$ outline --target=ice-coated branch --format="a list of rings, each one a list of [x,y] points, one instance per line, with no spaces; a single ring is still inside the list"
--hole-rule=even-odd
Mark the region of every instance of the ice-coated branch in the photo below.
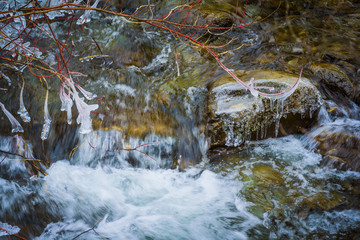
[[[97,96],[85,90],[79,86],[75,84],[71,77],[66,79],[66,82],[69,87],[69,93],[67,96],[63,89],[60,95],[61,100],[67,109],[68,113],[68,123],[69,121],[69,116],[71,121],[71,116],[69,112],[71,112],[72,102],[74,100],[76,107],[78,111],[77,124],[81,124],[79,132],[82,134],[86,134],[92,131],[92,121],[90,116],[91,112],[95,110],[99,107],[98,104],[87,104],[79,95],[77,88],[79,89],[81,93],[85,96],[86,99],[90,100]],[[71,92],[73,100],[71,100],[70,95],[70,90]]]

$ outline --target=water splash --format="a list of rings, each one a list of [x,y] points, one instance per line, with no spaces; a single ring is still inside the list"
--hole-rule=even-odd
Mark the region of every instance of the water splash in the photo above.
[[[172,158],[175,143],[175,139],[171,137],[161,137],[154,134],[150,134],[143,139],[129,137],[125,139],[125,136],[119,131],[112,130],[110,131],[103,131],[99,130],[80,137],[80,145],[74,154],[71,158],[71,162],[78,165],[93,166],[105,165],[120,168],[135,166],[136,167],[153,169],[164,168],[171,168],[173,159]],[[140,149],[143,153],[136,151],[127,151],[122,149],[132,148],[151,143],[159,143],[155,145],[144,146]]]
[[[120,235],[128,239],[141,239],[147,236],[152,238],[171,239],[194,239],[201,236],[207,239],[217,239],[225,236],[229,239],[247,239],[247,230],[262,222],[246,210],[246,203],[235,196],[239,185],[233,185],[209,171],[202,172],[197,169],[190,170],[185,173],[169,170],[163,170],[151,171],[143,169],[105,169],[99,168],[93,169],[70,165],[68,162],[62,161],[53,165],[49,170],[49,175],[44,178],[43,191],[39,191],[39,195],[49,203],[56,202],[63,220],[49,224],[46,229],[38,239],[54,239],[60,235],[65,239],[69,239],[90,228],[100,219],[100,223],[96,227],[96,231],[105,237],[117,239]],[[94,233],[89,233],[86,237],[92,239]],[[233,226],[229,228],[228,223],[233,222]],[[44,190],[46,183],[47,191]]]

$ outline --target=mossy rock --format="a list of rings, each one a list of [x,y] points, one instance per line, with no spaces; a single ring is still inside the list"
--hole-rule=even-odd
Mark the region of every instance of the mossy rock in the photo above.
[[[308,79],[302,77],[298,87],[293,94],[284,100],[271,101],[263,97],[256,98],[247,90],[228,76],[223,76],[209,86],[207,134],[210,140],[210,147],[227,146],[239,146],[247,139],[261,139],[272,137],[282,136],[299,132],[302,128],[306,128],[310,126],[314,123],[314,117],[322,104],[322,100],[319,92],[314,85],[312,85]],[[242,78],[245,82],[253,78],[258,86],[274,87],[277,93],[283,91],[293,86],[297,80],[298,76],[279,71],[261,70],[257,70],[249,72],[242,72]]]

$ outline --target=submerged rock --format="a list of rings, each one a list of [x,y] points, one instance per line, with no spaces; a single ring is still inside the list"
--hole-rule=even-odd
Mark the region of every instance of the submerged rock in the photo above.
[[[300,217],[301,216],[306,216],[312,211],[323,211],[323,210],[327,211],[337,208],[335,207],[339,207],[342,205],[346,206],[346,202],[345,198],[338,193],[334,191],[331,191],[327,193],[325,192],[319,192],[315,194],[308,196],[303,197],[299,197],[298,203],[296,209]]]
[[[309,127],[313,122],[312,120],[322,104],[320,93],[306,78],[301,78],[299,85],[295,92],[288,98],[274,101],[261,97],[256,99],[249,91],[245,89],[231,78],[225,77],[214,82],[210,87],[210,94],[208,102],[208,108],[207,135],[210,139],[210,147],[223,146],[239,146],[247,139],[263,139],[269,137],[277,137],[299,132],[300,129]],[[242,79],[245,81],[255,78],[255,85],[260,86],[274,87],[276,92],[280,92],[293,86],[297,80],[298,76],[279,71],[258,70],[247,73],[243,73]]]

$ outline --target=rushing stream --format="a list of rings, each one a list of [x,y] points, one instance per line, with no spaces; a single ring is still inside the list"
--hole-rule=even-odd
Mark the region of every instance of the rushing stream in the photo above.
[[[93,114],[93,132],[80,135],[75,114],[72,118],[72,124],[68,126],[66,112],[60,112],[58,81],[53,81],[49,91],[49,111],[52,119],[48,140],[40,141],[43,118],[42,112],[46,91],[42,82],[25,72],[24,102],[33,122],[24,124],[25,133],[21,135],[12,134],[10,124],[2,118],[0,134],[0,200],[0,239],[17,239],[14,234],[37,240],[62,239],[259,239],[360,239],[360,172],[339,170],[324,161],[315,139],[321,139],[324,132],[349,133],[360,139],[360,109],[353,99],[340,100],[324,97],[324,102],[312,121],[317,123],[295,134],[267,139],[249,139],[241,146],[211,147],[205,130],[207,121],[207,96],[212,80],[220,78],[224,73],[213,58],[194,48],[179,43],[175,51],[173,37],[145,24],[130,24],[123,18],[105,18],[94,13],[91,21],[71,36],[75,44],[73,56],[69,63],[74,72],[82,72],[75,81],[88,91],[105,98],[105,103],[99,102],[99,114]],[[296,66],[307,58],[299,46],[298,36],[316,36],[316,41],[324,45],[329,44],[330,40],[323,42],[329,32],[324,31],[322,38],[316,34],[318,27],[310,10],[300,17],[291,16],[281,24],[275,23],[270,19],[265,22],[229,34],[229,39],[235,36],[249,47],[240,50],[239,55],[229,54],[222,58],[229,68],[240,70],[265,69],[277,69],[298,73]],[[25,163],[6,153],[21,151],[30,157],[43,159],[46,175],[31,176]],[[0,99],[14,114],[19,107],[14,99],[18,99],[20,88],[9,88]],[[44,60],[49,64],[55,64],[55,51],[52,45],[43,44],[48,53]],[[59,38],[67,35],[67,24],[53,24]],[[280,132],[279,127],[262,126],[265,132]],[[319,82],[319,87],[323,95],[334,93]],[[287,28],[298,23],[299,32],[294,33]],[[87,57],[99,54],[99,47],[106,57]],[[258,5],[249,5],[249,12],[257,10]],[[228,132],[228,137],[237,138],[236,133]],[[311,78],[313,72],[306,70],[307,77]],[[313,51],[308,57],[319,57]],[[335,22],[346,21],[340,17]]]

